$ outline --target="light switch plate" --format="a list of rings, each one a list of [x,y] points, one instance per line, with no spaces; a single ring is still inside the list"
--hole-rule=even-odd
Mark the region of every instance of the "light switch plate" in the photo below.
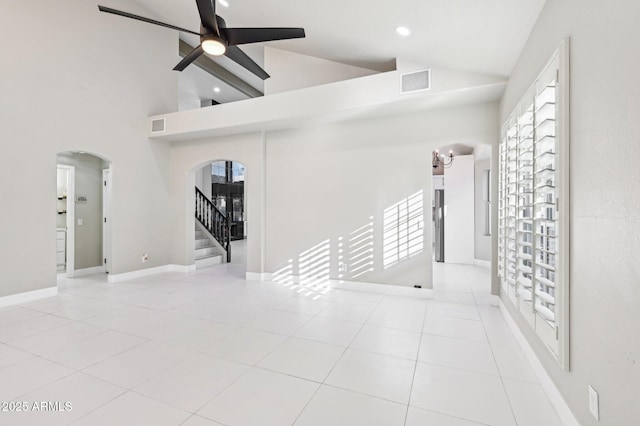
[[[596,419],[597,420],[599,420],[599,396],[595,389],[589,385],[588,387],[589,395],[589,409],[591,413]]]
[[[83,219],[79,218],[77,221],[78,226],[82,226],[83,224]]]

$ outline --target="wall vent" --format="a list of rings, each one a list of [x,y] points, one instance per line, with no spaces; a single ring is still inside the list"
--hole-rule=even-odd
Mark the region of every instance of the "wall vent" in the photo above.
[[[165,130],[166,118],[162,118],[160,119],[156,119],[152,120],[152,126],[151,133],[157,133],[164,132]]]
[[[403,74],[401,76],[401,94],[412,93],[431,89],[431,70],[429,69]]]

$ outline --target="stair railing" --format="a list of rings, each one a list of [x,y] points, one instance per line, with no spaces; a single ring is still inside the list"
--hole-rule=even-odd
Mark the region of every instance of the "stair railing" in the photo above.
[[[195,211],[195,217],[209,232],[223,248],[226,252],[227,262],[231,262],[231,221],[230,214],[224,215],[196,186]]]

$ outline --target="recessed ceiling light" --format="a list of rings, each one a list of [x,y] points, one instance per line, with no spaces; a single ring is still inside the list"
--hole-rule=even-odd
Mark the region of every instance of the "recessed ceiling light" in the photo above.
[[[223,6],[225,7],[229,7],[229,5],[228,1],[224,0],[218,0],[218,3]]]
[[[215,93],[220,93],[221,91],[222,90],[218,87],[214,87],[214,89],[213,89]]]
[[[402,26],[398,26],[396,29],[397,34],[404,37],[408,37],[411,33],[410,29],[406,27]]]

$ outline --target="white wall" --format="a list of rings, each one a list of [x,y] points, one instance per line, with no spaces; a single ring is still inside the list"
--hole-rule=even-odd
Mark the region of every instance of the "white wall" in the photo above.
[[[475,225],[474,236],[475,234],[474,256],[476,260],[491,261],[491,236],[485,234],[485,216],[486,218],[485,186],[484,176],[485,170],[491,170],[490,158],[475,162],[474,179],[474,195]]]
[[[321,260],[329,269],[329,276],[336,279],[341,277],[338,268],[339,256],[343,255],[348,269],[342,278],[347,280],[413,286],[431,287],[430,180],[430,146],[427,136],[422,137],[412,132],[406,135],[399,134],[400,120],[388,119],[376,122],[368,121],[306,129],[269,133],[267,140],[267,242],[266,265],[269,272],[279,271],[292,260],[292,275],[303,275],[303,253],[325,241],[329,241],[330,253]],[[419,192],[423,217],[423,228],[411,230],[422,240],[422,250],[414,256],[386,268],[383,259],[392,249],[385,245],[385,210]],[[362,256],[370,258],[372,270],[362,275],[355,254],[370,250]],[[363,227],[368,236],[372,236],[371,244],[356,238]],[[341,254],[339,245],[342,240],[343,245]]]
[[[571,143],[570,170],[571,187],[570,292],[570,372],[563,371],[518,316],[514,315],[547,370],[581,423],[585,425],[636,425],[640,416],[639,394],[640,390],[640,240],[638,232],[640,228],[640,119],[640,56],[638,52],[640,3],[635,1],[555,0],[547,3],[515,68],[502,102],[501,117],[506,118],[563,38],[570,37],[570,121]],[[600,394],[600,423],[588,413],[587,387],[590,383]]]
[[[146,136],[147,116],[177,110],[177,79],[172,69],[178,59],[176,34],[172,31],[98,12],[96,3],[76,0],[62,2],[14,2],[4,5],[0,25],[4,33],[17,35],[4,38],[0,63],[0,116],[2,120],[2,145],[0,159],[0,195],[6,208],[2,210],[0,248],[3,270],[0,280],[0,296],[56,286],[56,219],[54,214],[56,185],[56,153],[77,150],[93,153],[113,162],[113,196],[112,213],[113,239],[112,274],[166,264],[169,260],[169,219],[168,144],[156,141],[150,143]],[[145,14],[129,1],[113,0],[109,6]],[[150,254],[150,261],[143,265],[139,257],[145,252]],[[25,23],[38,31],[25,32]]]
[[[490,122],[495,115],[494,104],[481,104],[457,108],[419,112],[407,115],[355,121],[310,128],[268,133],[267,138],[267,244],[266,263],[268,272],[279,271],[292,259],[294,276],[302,253],[329,238],[331,254],[329,264],[331,278],[338,278],[339,237],[345,241],[343,256],[349,256],[348,242],[354,231],[371,223],[373,234],[373,271],[354,277],[351,264],[348,273],[341,273],[346,280],[412,286],[416,284],[431,288],[432,245],[431,222],[432,151],[442,145],[475,141],[487,143],[497,140],[495,122]],[[385,269],[384,258],[389,251],[385,244],[384,222],[386,209],[421,191],[423,196],[423,252]],[[473,234],[470,243],[473,248]]]
[[[455,142],[476,141],[487,143],[497,140],[496,104],[490,103],[379,119],[354,121],[292,130],[268,132],[263,136],[259,133],[174,143],[171,152],[171,188],[173,212],[172,263],[192,264],[193,203],[190,198],[195,181],[194,169],[206,161],[229,159],[243,163],[247,168],[246,198],[248,209],[248,272],[277,272],[290,259],[297,261],[303,252],[329,239],[332,254],[338,255],[338,238],[347,239],[354,230],[373,222],[375,271],[354,278],[348,272],[343,278],[366,282],[431,286],[431,235],[429,223],[431,215],[431,152],[438,146]],[[423,207],[426,215],[424,233],[424,251],[409,260],[387,269],[381,268],[384,250],[382,228],[385,209],[419,191],[424,191]],[[331,278],[339,278],[338,260],[336,256],[329,259]]]
[[[212,189],[212,164],[210,163],[197,170],[195,176],[195,186],[211,201]]]
[[[178,143],[173,145],[171,151],[171,174],[170,178],[171,212],[171,264],[192,265],[194,261],[194,191],[196,171],[206,164],[219,160],[238,161],[246,167],[245,190],[247,239],[247,272],[264,273],[264,224],[264,154],[262,133],[247,134],[215,139]]]
[[[451,263],[474,264],[474,243],[475,239],[474,226],[474,155],[459,155],[454,158],[453,164],[444,170],[445,200],[445,263]]]
[[[291,52],[265,46],[264,54],[265,60],[265,70],[272,76],[264,82],[265,95],[268,95],[336,82],[374,74],[378,72],[367,69],[339,63],[323,59]]]
[[[355,230],[368,226],[372,227],[374,271],[354,277],[353,265],[349,265],[349,271],[342,274],[344,279],[366,282],[431,287],[431,152],[439,146],[462,140],[495,140],[496,130],[490,120],[494,114],[493,103],[445,110],[420,112],[409,115],[372,120],[364,120],[305,129],[274,132],[267,134],[267,271],[272,272],[280,270],[292,260],[294,276],[300,272],[300,256],[307,250],[329,239],[331,254],[329,260],[330,278],[339,278],[341,274],[338,267],[339,237],[345,242],[343,256],[349,256],[348,242]],[[416,256],[385,269],[384,219],[386,209],[421,191],[423,196],[423,251]]]
[[[267,245],[266,262],[268,273],[284,268],[292,259],[296,276],[296,262],[305,251],[328,239],[331,246],[329,263],[331,278],[339,278],[339,237],[347,241],[355,230],[372,223],[374,271],[355,277],[351,272],[342,274],[345,280],[412,286],[417,284],[431,288],[432,244],[431,227],[432,151],[440,146],[456,143],[491,143],[497,141],[493,104],[479,104],[465,107],[417,112],[409,115],[354,121],[318,127],[267,133]],[[422,190],[424,222],[423,226],[424,250],[416,256],[385,269],[384,258],[389,251],[385,243],[384,223],[385,209]],[[471,230],[465,243],[469,254],[469,263],[473,263],[473,156],[464,183],[468,206],[463,210],[469,214],[459,228]],[[349,252],[345,246],[343,256]]]

